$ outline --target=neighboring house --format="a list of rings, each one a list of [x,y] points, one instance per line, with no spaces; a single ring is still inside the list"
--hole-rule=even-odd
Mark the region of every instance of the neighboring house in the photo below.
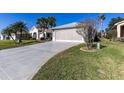
[[[11,34],[11,35],[13,38],[13,39],[9,36],[5,34],[1,34],[0,32],[0,40],[14,40],[12,39],[16,40],[16,38],[15,34]]]
[[[33,26],[29,32],[32,38],[39,40],[50,38],[52,35],[52,31],[47,29],[45,29],[45,30],[40,28],[40,27]],[[43,30],[44,30],[44,31],[43,32]]]
[[[117,31],[117,38],[119,38],[124,37],[124,20],[122,21],[121,21],[115,24]]]
[[[81,37],[83,36],[80,36],[77,32],[77,28],[76,27],[78,23],[76,22],[72,22],[74,23],[64,24],[66,25],[57,26],[53,28],[52,27],[53,32],[52,39],[54,41],[58,41],[71,42],[83,42],[84,44],[84,38]]]

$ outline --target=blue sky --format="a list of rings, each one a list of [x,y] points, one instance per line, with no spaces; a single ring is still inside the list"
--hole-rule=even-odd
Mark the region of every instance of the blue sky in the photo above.
[[[99,13],[0,13],[0,31],[4,28],[10,24],[11,24],[17,21],[24,21],[29,29],[31,29],[32,26],[36,25],[36,22],[37,18],[42,17],[55,16],[57,25],[60,25],[72,22],[74,22],[89,18],[93,18],[96,19],[98,17]],[[111,19],[111,18],[116,17],[124,17],[124,14],[120,13],[105,13],[105,15],[106,19],[105,19],[103,27],[106,28],[108,24]]]

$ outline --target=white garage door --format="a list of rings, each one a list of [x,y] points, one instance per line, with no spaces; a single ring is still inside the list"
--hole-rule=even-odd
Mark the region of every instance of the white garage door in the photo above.
[[[72,28],[74,29],[66,29],[56,30],[55,33],[55,41],[61,41],[74,42],[84,42],[84,41],[80,35],[76,32],[77,29]]]

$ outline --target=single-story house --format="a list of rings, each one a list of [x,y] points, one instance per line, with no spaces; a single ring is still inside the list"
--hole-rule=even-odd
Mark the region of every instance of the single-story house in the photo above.
[[[0,33],[0,40],[11,40],[15,39],[13,40],[16,40],[16,38],[15,34],[11,34],[12,37],[9,36],[5,34]],[[12,38],[13,38],[13,39],[12,39]]]
[[[64,24],[66,25],[57,26],[52,28],[53,31],[52,38],[53,41],[69,42],[83,42],[84,44],[84,38],[80,35],[77,33],[77,24],[79,23],[75,22],[72,22],[74,23]]]
[[[37,26],[33,26],[29,32],[32,38],[33,38],[37,40],[46,39],[52,36],[52,31],[47,29],[43,29]]]
[[[124,20],[122,21],[121,21],[115,24],[117,31],[117,38],[119,38],[124,37]]]

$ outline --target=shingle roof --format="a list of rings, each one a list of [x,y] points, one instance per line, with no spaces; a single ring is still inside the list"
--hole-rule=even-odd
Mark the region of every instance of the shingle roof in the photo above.
[[[70,23],[58,26],[52,28],[50,28],[54,30],[57,29],[61,29],[72,28],[77,27],[75,26],[79,23],[77,22],[72,22],[74,23]]]

